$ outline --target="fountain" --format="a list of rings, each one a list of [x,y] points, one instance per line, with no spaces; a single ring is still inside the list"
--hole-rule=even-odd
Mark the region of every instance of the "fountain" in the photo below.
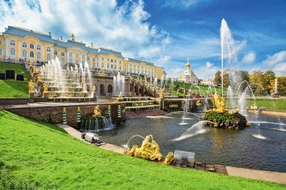
[[[84,101],[85,99],[89,99],[93,98],[92,83],[91,75],[87,61],[84,66],[84,68],[80,62],[78,69],[77,64],[74,68],[68,65],[66,69],[62,69],[60,61],[56,58],[41,66],[37,68],[37,71],[34,75],[34,80],[37,84],[36,91],[38,96],[43,96],[51,100],[64,100],[62,99],[71,100]]]
[[[125,90],[125,76],[120,74],[120,72],[118,72],[116,77],[114,74],[113,81],[113,94],[114,96],[118,96],[120,93],[121,92],[123,93]]]
[[[80,127],[80,131],[89,132],[96,132],[102,130],[109,130],[113,128],[113,125],[110,117],[108,118],[102,116],[101,111],[99,105],[96,105],[94,109],[94,113],[92,114],[88,114],[85,116],[81,118]]]
[[[133,156],[141,158],[153,160],[157,159],[157,160],[161,161],[162,157],[162,155],[160,152],[160,148],[156,141],[152,139],[151,143],[150,141],[151,137],[150,135],[147,135],[145,139],[143,141],[140,148],[138,145],[133,145],[131,149],[129,147],[127,150],[127,154]]]

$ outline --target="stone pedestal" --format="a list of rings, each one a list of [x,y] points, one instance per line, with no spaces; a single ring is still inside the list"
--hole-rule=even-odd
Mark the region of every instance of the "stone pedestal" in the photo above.
[[[35,96],[34,97],[35,93],[33,92],[29,92],[29,96],[30,98],[34,98]]]
[[[47,98],[48,98],[48,93],[46,92],[44,92],[44,96],[42,97]]]

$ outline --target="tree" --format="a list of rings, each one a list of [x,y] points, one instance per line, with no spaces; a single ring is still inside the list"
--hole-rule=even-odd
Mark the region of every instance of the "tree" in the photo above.
[[[221,85],[221,73],[222,72],[218,71],[215,73],[214,84],[218,86]]]
[[[275,80],[275,73],[273,71],[269,70],[265,72],[263,76],[263,86],[267,93],[270,94],[271,92],[272,87],[270,82],[271,80]]]
[[[252,71],[252,73],[249,77],[249,82],[255,85],[251,85],[256,87],[252,89],[254,90],[253,91],[257,94],[259,94],[263,93],[263,86],[262,86],[264,81],[263,72],[259,70],[257,71],[253,70],[255,71]]]

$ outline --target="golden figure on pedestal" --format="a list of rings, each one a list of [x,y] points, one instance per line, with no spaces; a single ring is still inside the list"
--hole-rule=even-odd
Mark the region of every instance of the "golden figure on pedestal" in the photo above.
[[[174,159],[174,153],[173,152],[169,152],[164,161],[164,164],[170,165],[173,161]]]
[[[95,106],[94,110],[94,114],[93,117],[101,116],[101,111],[99,105]]]
[[[162,155],[160,152],[160,148],[156,141],[154,140],[153,139],[151,143],[150,140],[150,135],[147,135],[145,139],[144,139],[140,148],[138,148],[138,145],[134,145],[131,149],[129,147],[127,150],[127,154],[133,156],[141,158],[153,160],[158,159],[159,161],[162,159]]]
[[[214,98],[216,109],[215,111],[220,112],[224,112],[225,108],[225,99],[222,97],[216,92],[215,91]]]
[[[29,85],[29,92],[31,92],[29,93],[34,92],[34,84],[33,80],[30,80]]]

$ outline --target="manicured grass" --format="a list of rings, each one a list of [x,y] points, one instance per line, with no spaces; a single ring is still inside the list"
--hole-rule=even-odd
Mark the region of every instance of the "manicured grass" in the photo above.
[[[0,62],[0,73],[6,73],[6,70],[13,70],[15,71],[15,75],[18,74],[23,74],[25,79],[29,80],[31,77],[30,73],[27,70],[24,65],[20,64],[12,63],[8,63]]]
[[[268,98],[266,99],[257,99],[256,101],[256,105],[259,107],[266,107],[266,109],[273,110],[286,110],[286,99],[284,98],[276,98],[272,99]],[[252,100],[248,100],[247,103],[248,107],[249,106],[255,102]]]
[[[268,189],[285,189],[285,186],[261,181],[257,181],[196,170],[176,168],[171,166],[160,165],[152,162],[103,150],[75,139],[53,125],[29,120],[5,111],[0,111],[0,189],[24,189],[27,187],[31,188],[50,189],[138,189]]]
[[[0,98],[28,98],[28,82],[26,81],[16,81],[0,80]]]

